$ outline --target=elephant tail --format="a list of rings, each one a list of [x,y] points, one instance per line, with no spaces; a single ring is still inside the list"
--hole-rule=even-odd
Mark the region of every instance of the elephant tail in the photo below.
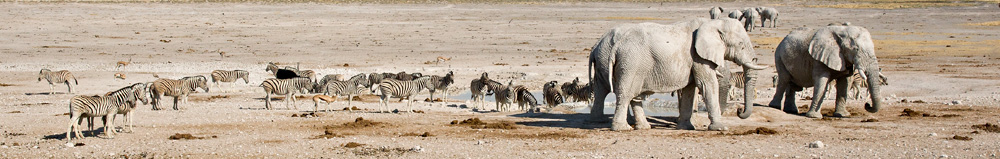
[[[612,74],[614,71],[615,54],[616,49],[614,43],[615,29],[610,32],[606,33],[596,45],[592,49],[592,51],[588,61],[588,77],[590,81],[589,83],[594,83],[597,78],[593,76],[595,75],[599,76],[604,74],[599,73],[600,69],[595,69],[595,64],[601,64],[597,61],[599,56],[603,53],[608,54],[607,60],[608,60],[606,68],[607,68],[606,76],[604,80],[599,80],[596,82],[602,82],[600,83],[607,86],[608,90],[613,92],[613,85],[611,82],[612,78]]]

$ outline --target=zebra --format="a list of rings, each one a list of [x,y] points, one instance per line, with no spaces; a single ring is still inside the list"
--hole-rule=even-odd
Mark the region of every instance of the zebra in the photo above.
[[[486,90],[488,89],[485,89],[486,84],[484,82],[489,80],[488,78],[488,74],[484,72],[485,73],[482,73],[481,77],[477,79],[473,79],[470,83],[471,98],[473,101],[474,108],[478,108],[483,105],[485,105],[485,101],[484,99],[486,95]]]
[[[359,94],[357,92],[365,90],[364,88],[371,87],[365,74],[358,74],[345,81],[329,81],[323,85],[317,84],[317,90],[314,91],[317,93],[324,93],[324,95],[339,96],[348,96],[348,107],[350,107],[354,96]]]
[[[422,77],[409,81],[405,81],[394,79],[384,79],[379,85],[378,89],[381,93],[380,98],[380,113],[388,109],[388,98],[395,97],[393,98],[407,99],[407,105],[409,110],[412,111],[412,101],[411,97],[417,95],[421,91],[427,86],[431,79],[430,77]]]
[[[448,86],[454,83],[453,75],[453,71],[449,71],[444,77],[435,75],[430,76],[430,82],[428,82],[426,87],[428,88],[430,95],[430,102],[432,103],[434,102],[434,98],[433,96],[436,90],[443,90],[444,95],[446,100],[449,97]]]
[[[320,85],[324,85],[329,82],[332,81],[343,81],[343,75],[341,74],[327,74],[329,75],[325,75],[318,83]]]
[[[557,81],[551,81],[544,84],[543,89],[543,96],[547,105],[550,107],[554,107],[564,102],[564,99],[562,94],[558,88],[556,88]]]
[[[207,85],[207,79],[203,76],[200,75],[196,76],[191,76],[182,78],[178,80],[160,78],[152,83],[149,87],[152,98],[152,110],[162,110],[159,106],[159,101],[162,96],[170,96],[174,98],[173,105],[173,110],[179,110],[178,103],[178,99],[182,99],[183,103],[187,102],[188,95],[194,92],[197,88],[201,88],[206,92],[210,91]]]
[[[741,72],[734,72],[729,76],[729,80],[731,84],[730,86],[730,90],[728,93],[729,99],[736,99],[742,97],[741,91],[739,92],[736,90],[743,90],[745,87],[746,78],[745,77],[745,72],[739,71]],[[756,88],[752,88],[754,89],[751,91],[757,92]]]
[[[243,79],[246,84],[250,83],[249,82],[248,80],[249,72],[245,70],[234,70],[230,71],[222,70],[215,70],[211,72],[212,81],[221,91],[222,89],[220,83],[221,82],[226,82],[231,83],[230,88],[234,88],[236,80],[241,79]]]
[[[533,107],[539,104],[537,104],[537,100],[524,85],[518,85],[511,87],[510,90],[512,92],[511,96],[514,98],[512,100],[517,103],[518,103],[519,109],[520,110],[528,110],[532,107]]]
[[[145,95],[144,84],[138,83],[132,86],[123,88],[117,91],[112,92],[105,96],[92,96],[80,95],[72,97],[69,104],[70,118],[66,135],[66,140],[72,140],[71,134],[75,132],[77,138],[84,138],[79,124],[82,117],[91,117],[104,116],[105,120],[104,131],[108,138],[113,138],[114,134],[114,120],[115,114],[122,113],[120,108],[134,108],[137,99],[147,104],[149,98]]]
[[[148,90],[147,83],[135,83],[135,84],[122,88],[118,90],[106,93],[105,96],[113,96],[117,94],[127,93],[131,93],[141,95],[139,99],[143,102],[143,105],[148,104],[149,96],[145,95]],[[124,118],[124,123],[123,128],[127,126],[126,132],[132,132],[134,128],[132,121],[132,115],[130,112],[136,108],[138,104],[133,101],[126,106],[119,105],[118,110],[116,114],[122,114]],[[93,124],[93,117],[90,117],[91,124]],[[101,118],[107,122],[107,118]]]
[[[271,72],[271,73],[276,75],[279,69],[279,67],[275,64],[272,62],[268,62],[268,64],[265,69],[265,71],[270,72]]]
[[[73,87],[68,80],[72,79],[74,84],[78,85],[78,82],[74,75],[67,70],[62,70],[54,72],[48,69],[41,69],[39,73],[38,79],[39,83],[42,79],[46,79],[50,86],[50,90],[49,95],[54,94],[54,84],[58,84],[65,83],[68,88],[68,93],[73,93]]]
[[[561,86],[563,91],[567,97],[572,97],[576,103],[577,102],[583,101],[588,104],[592,103],[592,97],[593,95],[590,84],[583,85],[579,84],[580,82],[578,77],[571,82],[565,83]]]
[[[311,70],[299,70],[299,69],[295,67],[287,66],[283,68],[279,68],[277,65],[270,61],[266,67],[265,71],[271,72],[274,76],[280,79],[282,79],[287,78],[284,76],[292,76],[290,75],[284,75],[280,72],[291,72],[288,74],[294,74],[294,76],[299,77],[306,77],[310,79],[311,80],[315,80],[315,75],[316,75],[315,71]],[[287,77],[290,78],[295,78],[293,77]]]
[[[867,83],[867,78],[864,74],[859,71],[856,71],[852,76],[850,79],[849,90],[853,93],[848,93],[854,95],[850,98],[855,99],[863,98],[865,96],[861,96],[861,91],[869,87],[869,83]],[[880,71],[878,75],[879,81],[878,81],[880,85],[888,85],[888,81],[886,77],[882,74],[880,69]]]
[[[258,86],[263,88],[266,94],[265,99],[265,109],[270,110],[271,108],[270,99],[271,101],[270,94],[281,95],[285,95],[286,108],[288,108],[289,102],[291,99],[292,104],[297,111],[297,106],[293,104],[295,104],[295,96],[294,96],[297,91],[303,93],[303,94],[308,93],[309,90],[315,87],[313,82],[309,79],[304,77],[295,77],[297,78],[285,79],[281,79],[271,78],[267,79]]]
[[[511,80],[506,86],[501,83],[493,80],[487,80],[485,83],[488,90],[487,95],[492,94],[494,96],[498,111],[503,111],[505,108],[510,106],[513,101],[511,96],[513,94],[508,86],[513,82]]]

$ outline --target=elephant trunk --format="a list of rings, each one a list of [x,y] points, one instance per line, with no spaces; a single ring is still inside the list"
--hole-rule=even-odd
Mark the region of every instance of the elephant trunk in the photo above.
[[[750,117],[752,113],[753,102],[755,98],[756,92],[756,88],[755,90],[756,84],[757,70],[747,67],[745,64],[743,68],[744,74],[744,97],[743,102],[744,107],[740,112],[738,109],[738,116],[742,119],[746,119]]]
[[[865,75],[868,77],[866,82],[868,83],[868,89],[871,101],[870,105],[866,103],[865,108],[868,112],[873,113],[878,112],[881,106],[880,89],[881,85],[879,75],[879,71],[876,67],[876,69],[869,69],[865,71]]]

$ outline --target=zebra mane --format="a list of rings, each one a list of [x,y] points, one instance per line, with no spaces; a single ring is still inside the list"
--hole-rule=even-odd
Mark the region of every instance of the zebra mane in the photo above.
[[[40,70],[39,73],[47,72],[51,72],[51,70],[43,68],[43,69]]]

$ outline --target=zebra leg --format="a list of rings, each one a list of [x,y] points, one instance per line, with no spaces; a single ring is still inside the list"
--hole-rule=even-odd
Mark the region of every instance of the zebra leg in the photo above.
[[[81,117],[82,113],[77,113],[73,112],[75,113],[71,113],[71,116],[67,130],[66,136],[66,140],[72,140],[71,134],[75,133],[74,132],[74,128],[75,126],[78,130],[79,129],[79,125],[80,115]],[[82,132],[77,131],[75,132],[78,137],[78,138],[82,138],[81,134]]]
[[[265,109],[267,110],[271,110],[270,102],[271,98],[270,97],[270,93],[266,93],[265,100]]]
[[[66,80],[65,84],[67,85],[68,89],[68,93],[71,94],[73,93],[73,87],[68,80],[67,82]]]
[[[105,125],[104,132],[107,137],[107,138],[112,139],[114,138],[115,129],[114,122],[113,123],[116,114],[118,113],[114,112],[110,112],[112,113],[107,113],[109,114],[104,116],[106,117],[104,118],[109,119],[104,121]]]
[[[125,123],[126,124],[122,126],[127,126],[128,128],[126,132],[129,133],[135,132],[134,131],[134,124],[132,122],[132,113],[127,113],[123,114],[123,115]]]
[[[179,110],[178,105],[178,103],[180,98],[179,96],[175,96],[174,98],[173,96],[173,109],[175,110]]]
[[[288,93],[284,99],[285,103],[286,109],[291,109],[291,107],[289,107],[290,101],[295,96],[290,95],[293,93]]]
[[[352,106],[353,94],[354,93],[352,93],[348,95],[348,107],[351,107]]]
[[[54,87],[53,89],[54,86],[51,82],[50,85],[50,90],[49,95],[53,95],[54,93]]]

